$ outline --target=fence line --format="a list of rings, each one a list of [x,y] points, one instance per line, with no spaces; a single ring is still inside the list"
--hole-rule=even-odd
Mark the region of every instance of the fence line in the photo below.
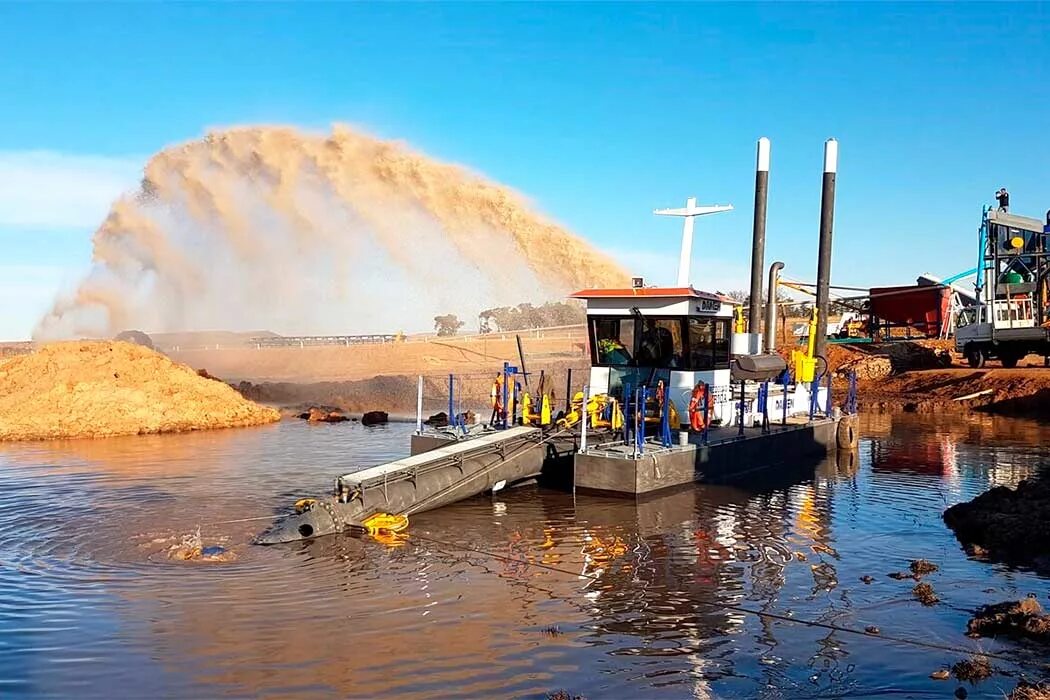
[[[217,344],[157,346],[161,350],[179,352],[240,349],[298,348],[317,347],[375,345],[395,343],[447,343],[464,342],[471,343],[493,341],[512,341],[519,335],[523,340],[530,339],[580,341],[586,339],[586,327],[582,324],[509,331],[497,331],[467,335],[440,336],[433,334],[418,336],[407,336],[399,334],[381,334],[255,337],[241,344]]]

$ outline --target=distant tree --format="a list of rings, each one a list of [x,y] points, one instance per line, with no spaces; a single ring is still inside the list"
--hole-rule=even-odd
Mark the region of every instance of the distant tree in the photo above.
[[[455,314],[434,316],[436,335],[443,337],[454,336],[465,323],[459,320]]]
[[[519,330],[578,324],[585,322],[585,310],[578,302],[548,302],[538,307],[530,303],[523,303],[513,307],[499,307],[483,311],[479,316],[479,326],[482,333]]]

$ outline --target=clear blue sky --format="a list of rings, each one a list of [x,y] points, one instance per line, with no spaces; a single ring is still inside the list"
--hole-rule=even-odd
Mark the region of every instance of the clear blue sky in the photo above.
[[[88,266],[91,235],[115,189],[132,185],[145,158],[168,144],[197,137],[208,127],[250,123],[278,123],[323,128],[335,120],[358,124],[384,137],[400,138],[439,158],[460,162],[526,193],[542,211],[650,276],[672,280],[680,225],[650,215],[653,207],[680,206],[690,194],[707,203],[733,202],[737,210],[698,225],[693,284],[702,288],[745,287],[753,195],[754,141],[764,135],[773,139],[768,259],[783,258],[794,279],[814,278],[822,144],[827,137],[839,138],[841,152],[833,276],[838,284],[905,283],[924,271],[945,275],[973,266],[980,209],[1003,184],[1011,190],[1014,211],[1040,217],[1050,205],[1050,4],[908,4],[558,5],[84,4],[0,4],[0,337],[25,337],[59,285],[70,284]]]

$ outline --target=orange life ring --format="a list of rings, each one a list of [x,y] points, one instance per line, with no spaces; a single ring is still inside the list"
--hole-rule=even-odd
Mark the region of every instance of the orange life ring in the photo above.
[[[704,415],[704,401],[706,393],[706,385],[702,383],[698,383],[693,390],[690,400],[688,410],[691,430],[700,431],[710,426],[713,410],[713,402],[708,401],[706,415]]]

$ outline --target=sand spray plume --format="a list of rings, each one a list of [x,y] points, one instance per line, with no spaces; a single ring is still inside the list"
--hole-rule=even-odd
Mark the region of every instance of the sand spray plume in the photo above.
[[[429,328],[436,314],[454,312],[470,322],[483,308],[554,299],[580,286],[622,284],[628,276],[618,265],[580,239],[533,212],[519,194],[456,166],[437,162],[398,143],[382,141],[345,126],[336,126],[330,135],[309,134],[285,127],[247,127],[209,133],[205,138],[163,150],[147,162],[140,190],[117,201],[93,238],[92,268],[74,293],[59,298],[35,330],[38,338],[109,335],[132,326],[153,331],[271,328],[286,333],[360,333]]]

